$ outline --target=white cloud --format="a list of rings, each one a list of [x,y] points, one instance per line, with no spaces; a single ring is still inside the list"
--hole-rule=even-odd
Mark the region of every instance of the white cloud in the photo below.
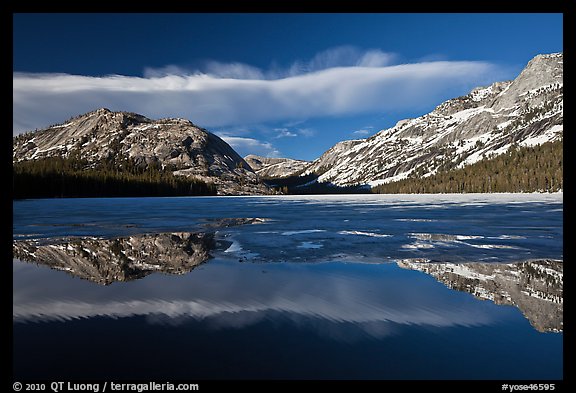
[[[167,76],[172,75],[178,75],[182,76],[190,74],[190,71],[180,66],[174,65],[168,65],[163,67],[158,68],[146,67],[145,68],[143,73],[145,78],[154,78]]]
[[[98,77],[62,74],[39,74],[13,73],[13,132],[17,133],[63,121],[70,117],[102,107],[111,109],[137,112],[152,118],[173,117],[187,118],[204,127],[210,128],[280,121],[286,122],[302,119],[413,109],[436,103],[448,91],[468,89],[494,80],[495,67],[488,63],[462,61],[458,62],[442,61],[395,65],[388,65],[394,56],[377,50],[362,52],[353,48],[343,47],[321,53],[307,63],[296,63],[290,69],[275,73],[277,79],[269,79],[274,75],[240,63],[229,64],[209,63],[206,72],[187,74],[176,66],[157,70],[147,69],[145,78],[114,75]]]
[[[177,65],[170,65],[158,68],[146,67],[143,73],[146,78],[174,75],[184,76],[189,75],[206,75],[216,78],[243,79],[252,80],[276,80],[337,67],[382,67],[391,65],[398,56],[393,53],[389,53],[376,49],[364,51],[353,46],[339,46],[320,52],[307,61],[298,60],[289,66],[284,68],[277,66],[272,67],[268,70],[262,70],[256,67],[239,62],[225,63],[214,61],[207,61],[198,69],[186,69]]]
[[[251,138],[223,135],[218,136],[228,143],[240,156],[244,157],[250,154],[259,155],[265,157],[280,157],[281,155],[280,151],[275,148],[270,142],[264,142]]]
[[[392,64],[396,57],[396,55],[388,53],[383,52],[378,50],[370,50],[362,55],[357,63],[358,66],[365,67],[382,67],[387,66]]]
[[[356,135],[365,136],[371,133],[371,131],[367,129],[361,129],[354,131],[353,134]]]
[[[314,56],[310,61],[297,61],[286,71],[276,73],[283,76],[292,76],[338,67],[382,67],[390,65],[397,56],[392,53],[386,53],[380,50],[372,50],[364,51],[352,46],[340,46],[323,51]]]
[[[298,137],[297,136],[299,135],[291,131],[287,128],[277,128],[273,130],[278,133],[277,134],[275,138]]]
[[[353,135],[362,136],[364,136],[363,137],[373,133],[374,131],[374,127],[372,126],[366,126],[352,132]]]
[[[224,63],[212,61],[212,62],[207,63],[206,70],[206,74],[215,77],[219,78],[242,79],[252,80],[261,79],[265,79],[265,74],[259,69],[255,67],[241,63],[236,62],[234,63]]]

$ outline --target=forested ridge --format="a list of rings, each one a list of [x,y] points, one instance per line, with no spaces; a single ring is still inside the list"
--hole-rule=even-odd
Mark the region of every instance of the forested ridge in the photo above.
[[[28,198],[83,197],[129,197],[164,196],[217,195],[215,186],[196,179],[173,175],[168,168],[162,169],[158,164],[144,165],[136,165],[131,159],[124,159],[109,161],[104,161],[95,166],[89,166],[87,161],[74,154],[67,158],[54,157],[30,160],[13,163],[13,199]]]
[[[169,196],[204,195],[217,195],[215,186],[196,179],[173,175],[170,168],[161,168],[159,164],[137,165],[130,159],[104,161],[95,166],[89,166],[87,161],[74,154],[67,158],[57,157],[23,161],[13,164],[13,198],[90,197]],[[479,193],[502,192],[555,192],[563,189],[563,142],[562,139],[531,147],[514,146],[506,153],[493,157],[488,157],[474,164],[457,169],[445,169],[427,177],[419,177],[415,174],[406,179],[377,186],[370,189],[374,193]],[[367,193],[371,191],[361,186],[339,187],[328,184],[313,182],[317,174],[305,176],[294,176],[283,179],[265,179],[268,185],[285,194]]]
[[[562,139],[531,147],[521,146],[513,146],[505,153],[494,157],[490,157],[459,169],[444,170],[427,177],[411,177],[398,181],[380,185],[372,188],[372,192],[377,193],[479,193],[502,192],[555,192],[563,189],[563,141]]]

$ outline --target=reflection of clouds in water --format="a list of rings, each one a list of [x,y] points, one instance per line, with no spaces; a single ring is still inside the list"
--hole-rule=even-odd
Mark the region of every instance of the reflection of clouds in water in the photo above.
[[[135,301],[92,304],[77,302],[56,302],[40,303],[14,307],[14,322],[62,321],[99,317],[119,318],[139,316],[146,316],[148,322],[155,324],[180,325],[192,319],[205,321],[211,329],[240,329],[267,319],[277,318],[279,314],[298,325],[308,328],[312,327],[324,334],[336,338],[342,334],[349,334],[340,330],[343,325],[347,325],[347,330],[359,330],[373,337],[381,337],[390,334],[393,324],[441,327],[489,325],[493,320],[488,314],[470,310],[460,309],[455,310],[414,308],[402,310],[386,310],[373,307],[364,307],[349,315],[346,308],[340,309],[338,303],[329,309],[323,304],[293,304],[290,308],[290,300],[283,305],[273,305],[267,306],[262,304],[228,305],[189,301]]]
[[[14,322],[59,321],[97,317],[119,318],[145,316],[148,323],[178,325],[192,320],[203,321],[210,329],[240,329],[266,320],[273,321],[284,320],[303,328],[316,330],[320,334],[340,340],[353,340],[357,337],[382,337],[389,334],[396,325],[414,325],[439,327],[488,325],[494,321],[490,309],[468,297],[456,296],[431,278],[423,277],[418,272],[401,270],[395,264],[377,265],[365,265],[336,263],[307,265],[285,264],[236,264],[214,263],[183,277],[161,276],[106,288],[90,286],[65,276],[70,281],[68,292],[58,292],[58,282],[41,279],[42,275],[38,269],[27,272],[38,276],[38,286],[33,289],[20,287],[15,279],[13,314]]]

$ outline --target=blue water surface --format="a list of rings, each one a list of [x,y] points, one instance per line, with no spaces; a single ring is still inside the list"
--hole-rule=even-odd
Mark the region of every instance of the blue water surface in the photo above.
[[[13,202],[13,231],[15,240],[34,239],[45,241],[65,237],[115,238],[148,233],[214,231],[227,246],[212,251],[212,258],[184,276],[155,273],[138,280],[104,286],[43,266],[14,259],[14,323],[13,356],[15,378],[65,378],[312,379],[563,379],[563,332],[538,332],[516,307],[481,300],[468,293],[452,290],[423,272],[403,269],[394,262],[419,258],[434,262],[514,262],[542,258],[563,259],[563,194],[474,194],[466,195],[398,195],[77,199],[26,200]],[[251,217],[263,220],[250,225],[218,226],[218,219]]]

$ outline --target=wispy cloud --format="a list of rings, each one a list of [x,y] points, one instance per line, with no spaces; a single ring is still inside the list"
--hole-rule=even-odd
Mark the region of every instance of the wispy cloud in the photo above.
[[[285,68],[274,64],[266,71],[253,66],[239,62],[225,63],[211,60],[205,61],[198,68],[190,69],[176,65],[170,65],[158,68],[146,67],[143,74],[145,78],[161,77],[171,75],[185,76],[190,75],[207,75],[211,77],[247,80],[276,80],[337,67],[382,67],[391,65],[399,57],[393,53],[384,52],[378,49],[362,50],[353,46],[339,46],[319,52],[309,60],[297,60]]]
[[[117,110],[133,111],[153,118],[170,117],[183,117],[207,128],[271,122],[287,122],[302,119],[412,109],[438,102],[438,97],[455,88],[469,88],[494,80],[494,73],[499,70],[489,62],[437,61],[409,64],[389,65],[395,56],[376,50],[362,52],[354,48],[344,47],[321,53],[307,62],[296,62],[287,69],[265,71],[239,63],[225,64],[215,62],[207,64],[204,71],[187,72],[175,66],[170,66],[160,70],[147,69],[144,77],[112,75],[98,77],[62,74],[41,74],[13,73],[13,131],[16,133],[62,121],[69,117],[101,107]]]
[[[360,129],[353,131],[352,134],[358,136],[366,136],[372,133],[374,128],[375,127],[369,126],[368,127],[364,127]]]
[[[352,46],[340,46],[320,52],[311,59],[307,61],[295,61],[288,69],[280,71],[276,70],[274,75],[281,77],[293,76],[338,67],[384,67],[392,64],[397,57],[395,53],[387,53],[377,49],[364,51]]]
[[[271,143],[262,141],[252,138],[230,136],[223,134],[218,135],[231,146],[240,156],[244,157],[249,154],[254,154],[266,157],[280,157],[281,155],[280,151],[275,148]]]
[[[279,138],[296,137],[299,135],[291,131],[287,128],[277,128],[273,130],[278,133],[277,134],[275,138]]]

